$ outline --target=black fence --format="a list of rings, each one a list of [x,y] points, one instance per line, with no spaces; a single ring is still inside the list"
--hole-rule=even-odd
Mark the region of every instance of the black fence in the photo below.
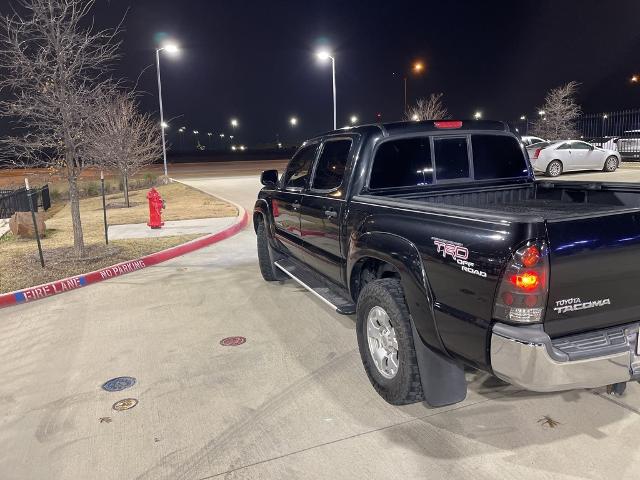
[[[50,208],[51,204],[48,184],[41,188],[31,189],[28,193],[25,187],[14,190],[0,190],[0,218],[8,218],[17,212],[30,212],[29,199],[30,193],[33,202],[34,210],[38,211],[40,208],[45,211]]]

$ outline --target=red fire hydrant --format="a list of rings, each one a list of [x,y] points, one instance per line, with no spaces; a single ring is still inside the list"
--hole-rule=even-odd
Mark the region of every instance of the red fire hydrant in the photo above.
[[[147,193],[147,197],[149,205],[149,219],[148,226],[153,229],[157,229],[161,228],[165,224],[162,220],[162,215],[161,211],[165,206],[164,202],[158,191],[152,187],[150,191]]]

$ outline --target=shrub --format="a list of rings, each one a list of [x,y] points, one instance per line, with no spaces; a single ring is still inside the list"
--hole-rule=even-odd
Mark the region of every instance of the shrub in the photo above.
[[[56,202],[61,200],[62,199],[62,195],[60,191],[54,188],[50,188],[49,195],[50,193],[50,199],[52,202]]]
[[[154,185],[155,183],[155,177],[154,175],[150,173],[146,173],[144,176],[146,186],[150,187]]]
[[[97,182],[89,182],[86,188],[86,192],[87,196],[96,196],[100,194],[100,188]]]

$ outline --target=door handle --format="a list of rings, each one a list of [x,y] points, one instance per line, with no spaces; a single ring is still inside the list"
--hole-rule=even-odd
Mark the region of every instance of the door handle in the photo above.
[[[296,202],[293,202],[292,206],[293,210],[299,210],[300,206],[300,202],[298,201],[294,201]]]
[[[327,210],[324,211],[325,215],[329,218],[337,218],[338,214],[335,210],[331,209]]]

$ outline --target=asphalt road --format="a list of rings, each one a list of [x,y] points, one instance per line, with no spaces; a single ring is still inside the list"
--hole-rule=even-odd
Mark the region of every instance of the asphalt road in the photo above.
[[[394,408],[384,402],[369,385],[358,355],[353,318],[336,315],[312,295],[291,282],[266,284],[258,272],[254,233],[251,226],[237,236],[216,245],[154,267],[45,300],[0,311],[0,479],[336,479],[577,479],[636,479],[640,456],[640,385],[633,383],[624,397],[610,397],[602,389],[543,395],[519,390],[485,374],[468,371],[469,392],[465,402],[436,410],[422,404]],[[259,186],[254,176],[188,177],[188,183],[251,208]],[[107,379],[125,374],[137,378],[135,387],[111,394],[99,388]],[[113,402],[129,397],[140,401],[132,410],[113,412]],[[245,345],[223,348],[220,339],[236,335],[247,337]]]

